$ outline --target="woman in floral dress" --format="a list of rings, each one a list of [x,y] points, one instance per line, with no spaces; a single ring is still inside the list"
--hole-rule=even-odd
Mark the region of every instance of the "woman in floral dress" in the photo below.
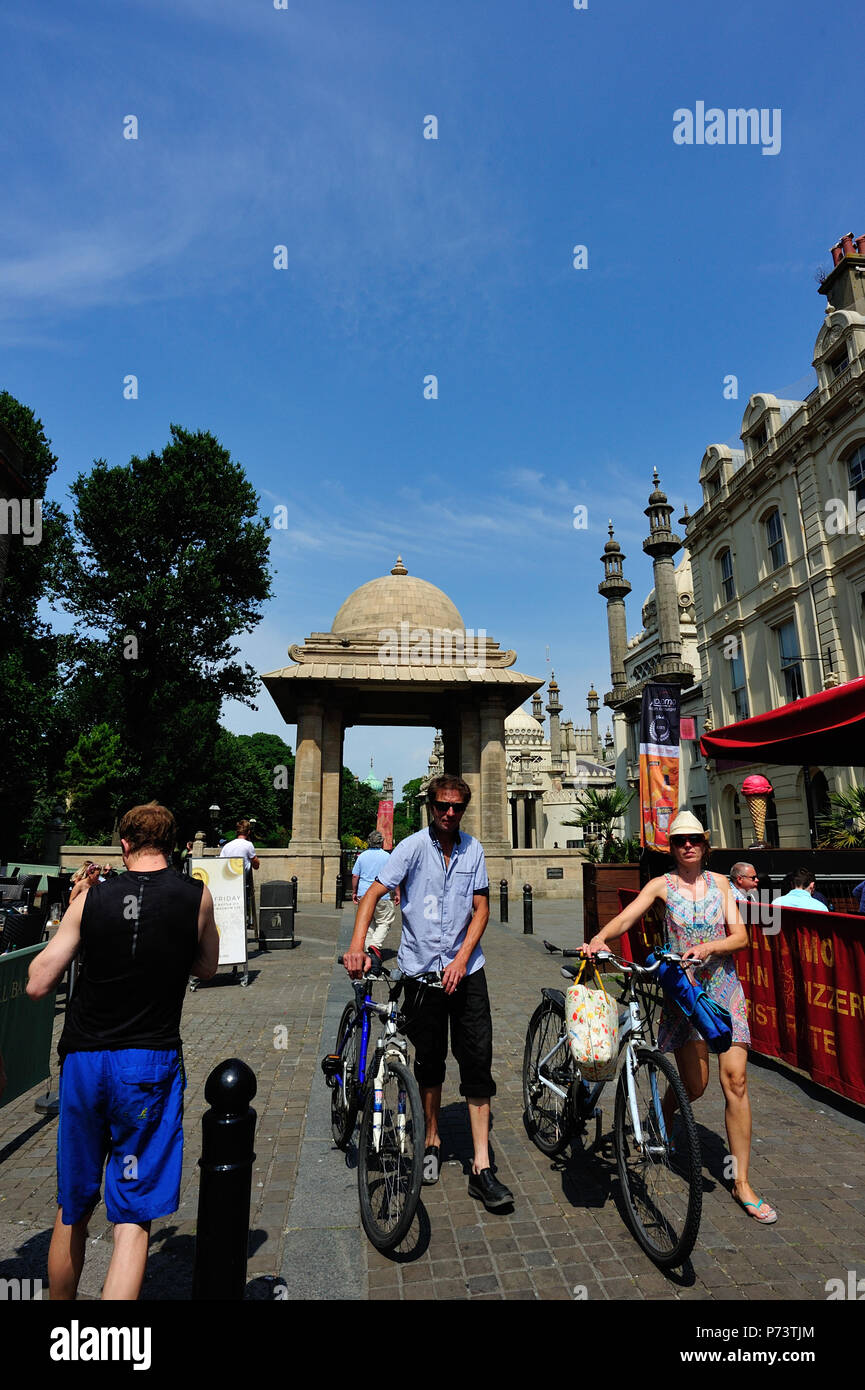
[[[744,994],[735,969],[733,953],[747,945],[747,933],[726,877],[705,870],[709,849],[707,832],[690,812],[680,812],[670,827],[670,843],[675,869],[648,882],[637,898],[582,947],[590,957],[598,950],[607,949],[660,900],[665,904],[665,947],[681,953],[685,961],[708,962],[694,977],[710,996],[729,1010],[732,1020],[732,1046],[719,1056],[719,1078],[725,1097],[725,1121],[730,1154],[733,1158],[733,1196],[748,1214],[764,1225],[777,1221],[777,1212],[757,1195],[748,1180],[752,1123],[746,1076],[747,1051],[750,1039]],[[709,1080],[709,1051],[706,1043],[674,1006],[665,1001],[659,1026],[658,1049],[674,1052],[679,1072],[691,1102],[702,1096]],[[676,1100],[669,1091],[663,1104],[669,1120]]]

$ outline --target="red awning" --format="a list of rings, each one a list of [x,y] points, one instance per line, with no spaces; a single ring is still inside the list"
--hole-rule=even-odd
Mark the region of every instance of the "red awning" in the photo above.
[[[699,741],[704,756],[727,760],[804,765],[865,766],[865,676],[844,684],[706,734]]]

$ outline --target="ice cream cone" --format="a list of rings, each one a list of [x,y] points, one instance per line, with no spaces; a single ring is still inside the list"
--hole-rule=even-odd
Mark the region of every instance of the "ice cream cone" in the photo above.
[[[746,797],[755,835],[755,840],[761,844],[764,840],[764,836],[768,804],[768,796],[762,792],[758,794],[746,794]]]

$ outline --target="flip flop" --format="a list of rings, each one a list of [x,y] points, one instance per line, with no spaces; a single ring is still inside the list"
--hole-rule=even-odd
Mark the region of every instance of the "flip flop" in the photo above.
[[[773,1224],[778,1220],[777,1213],[768,1203],[761,1199],[756,1202],[750,1202],[743,1200],[734,1190],[733,1194],[734,1200],[746,1210],[747,1215],[761,1224]],[[765,1208],[765,1213],[760,1215],[760,1208]],[[749,1211],[748,1208],[755,1208]]]

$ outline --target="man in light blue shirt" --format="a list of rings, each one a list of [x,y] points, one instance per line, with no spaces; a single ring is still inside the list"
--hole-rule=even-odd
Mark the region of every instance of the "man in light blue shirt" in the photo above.
[[[355,861],[352,873],[353,903],[358,904],[375,880],[378,873],[384,870],[390,859],[388,852],[384,850],[382,833],[374,829],[368,837],[368,849],[362,852]],[[388,931],[395,919],[395,905],[399,904],[399,887],[392,894],[382,898],[376,903],[374,911],[374,925],[370,924],[365,941],[365,951],[374,953],[381,960],[381,949]]]
[[[805,868],[801,868],[794,873],[791,890],[773,900],[773,907],[792,907],[809,910],[824,912],[829,910],[824,903],[812,897],[815,886],[815,878],[812,872]]]
[[[513,1195],[491,1172],[489,1153],[490,1098],[497,1091],[492,1076],[492,1023],[480,940],[489,920],[489,883],[482,846],[473,837],[459,832],[460,818],[472,796],[468,784],[459,777],[447,775],[431,779],[426,793],[432,824],[398,844],[359,905],[352,942],[343,960],[350,977],[358,978],[371,964],[362,947],[376,902],[392,888],[400,887],[403,926],[398,965],[408,977],[440,972],[443,989],[431,988],[414,979],[405,980],[406,1031],[415,1048],[414,1069],[423,1100],[426,1123],[424,1183],[430,1185],[438,1180],[440,1161],[439,1116],[450,1025],[451,1046],[460,1070],[460,1092],[467,1100],[475,1158],[467,1191],[491,1210],[512,1205]]]

